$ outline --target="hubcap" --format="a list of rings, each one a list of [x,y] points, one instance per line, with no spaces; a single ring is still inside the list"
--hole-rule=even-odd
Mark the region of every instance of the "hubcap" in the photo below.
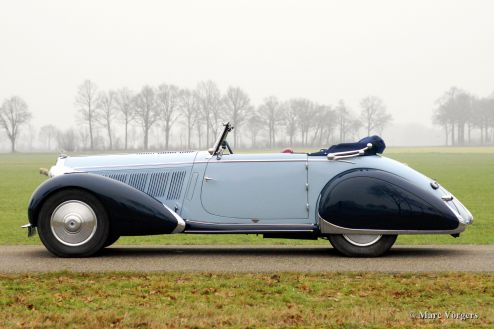
[[[97,218],[92,208],[87,204],[78,200],[70,200],[62,203],[53,211],[50,222],[52,232],[57,240],[63,244],[69,246],[78,246],[83,244],[90,240],[95,234],[97,226]]]
[[[382,235],[376,235],[356,234],[344,234],[343,237],[350,243],[356,246],[362,247],[369,246],[375,243],[381,239]]]

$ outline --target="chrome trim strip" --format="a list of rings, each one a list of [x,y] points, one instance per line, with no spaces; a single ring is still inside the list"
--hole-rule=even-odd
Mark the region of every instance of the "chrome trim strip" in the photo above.
[[[253,226],[251,227],[266,226],[282,227],[289,226],[310,227],[312,228],[316,226],[313,224],[267,224],[261,223],[263,224],[253,223],[220,223],[206,222],[190,220],[185,220],[187,224],[198,224],[202,225],[221,226]]]
[[[257,234],[267,233],[278,232],[282,233],[289,232],[293,233],[302,232],[314,232],[314,230],[186,230],[182,233],[216,233],[220,234],[224,233],[229,234],[229,233],[248,234],[246,233]]]
[[[460,222],[458,228],[451,230],[385,230],[363,229],[354,229],[342,227],[331,223],[318,216],[319,217],[320,227],[321,233],[326,234],[380,234],[384,235],[389,234],[456,234],[465,231],[466,225]]]
[[[306,159],[273,159],[269,160],[221,160],[213,162],[209,161],[176,162],[168,163],[137,164],[113,165],[98,166],[84,167],[79,167],[74,169],[77,170],[98,169],[103,168],[118,168],[143,167],[166,166],[188,165],[199,164],[210,164],[233,163],[239,163],[246,162],[244,163],[255,162],[255,163],[262,162],[306,162]]]
[[[215,162],[210,162],[213,163],[227,163],[246,162],[255,162],[253,163],[263,162],[307,162],[307,159],[275,159],[257,160],[254,159],[250,160],[222,160]]]
[[[174,211],[164,204],[163,205],[166,209],[170,211],[177,221],[177,225],[175,229],[170,234],[181,233],[185,230],[186,224],[183,218],[180,216]]]
[[[327,159],[331,161],[359,156],[364,155],[365,151],[369,150],[373,147],[372,143],[368,143],[365,148],[354,150],[346,151],[331,153],[327,154]]]
[[[147,167],[162,166],[166,166],[187,165],[191,165],[198,162],[174,162],[170,163],[156,163],[140,164],[136,164],[114,165],[95,166],[85,167],[81,167],[75,168],[78,170],[96,169],[105,168],[121,168],[142,167]],[[203,162],[206,163],[208,162]]]
[[[461,204],[457,198],[456,201],[460,203],[466,211],[469,216],[469,218],[463,218],[457,210],[447,201],[446,201],[443,199],[448,207],[453,213],[461,224],[468,225],[472,224],[473,220],[473,216],[468,209]],[[453,200],[453,196],[451,196],[451,201]]]

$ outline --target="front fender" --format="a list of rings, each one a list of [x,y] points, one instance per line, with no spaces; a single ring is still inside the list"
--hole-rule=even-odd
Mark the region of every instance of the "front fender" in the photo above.
[[[335,227],[354,230],[367,230],[389,232],[451,232],[459,228],[460,224],[458,216],[436,192],[430,185],[423,186],[386,171],[374,169],[356,169],[341,173],[328,182],[321,192],[318,209],[321,218]]]
[[[29,202],[28,211],[29,222],[33,226],[37,226],[38,216],[44,201],[54,193],[65,189],[74,188],[86,190],[98,198],[107,212],[112,229],[120,235],[143,235],[172,233],[184,225],[183,220],[160,202],[154,198],[126,184],[103,176],[86,173],[71,173],[54,177],[41,184],[34,192]]]

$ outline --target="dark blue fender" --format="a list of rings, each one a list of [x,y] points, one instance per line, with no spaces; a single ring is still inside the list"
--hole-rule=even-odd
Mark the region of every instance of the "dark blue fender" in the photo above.
[[[318,209],[320,217],[331,223],[344,228],[355,229],[390,230],[416,230],[421,231],[454,230],[460,225],[456,216],[431,186],[418,186],[412,182],[391,173],[374,169],[360,169],[345,172],[332,179],[323,189],[321,193]]]
[[[171,233],[177,226],[177,220],[173,214],[159,201],[152,197],[128,185],[106,177],[98,175],[86,173],[71,173],[58,176],[47,180],[38,187],[33,194],[29,203],[28,210],[29,221],[33,226],[37,226],[38,215],[44,202],[49,196],[58,191],[69,188],[76,188],[85,190],[91,193],[98,198],[106,210],[110,220],[111,229],[116,233],[120,235],[141,235],[162,234]]]

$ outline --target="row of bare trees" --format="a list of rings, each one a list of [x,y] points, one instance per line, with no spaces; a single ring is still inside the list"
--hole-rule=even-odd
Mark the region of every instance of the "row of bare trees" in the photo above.
[[[279,134],[288,135],[287,141],[290,146],[296,145],[307,146],[322,145],[357,138],[363,127],[367,134],[380,133],[391,120],[381,99],[373,96],[362,99],[360,117],[355,116],[342,100],[336,107],[318,104],[304,98],[298,98],[282,101],[273,96],[265,98],[259,106],[254,106],[246,92],[242,88],[230,86],[223,94],[214,81],[203,81],[198,83],[195,89],[180,88],[174,85],[164,84],[154,87],[146,85],[138,93],[125,88],[114,91],[99,91],[94,83],[88,80],[79,87],[76,98],[81,122],[86,124],[89,139],[88,148],[94,149],[95,127],[103,128],[106,134],[109,148],[113,149],[114,129],[116,121],[123,124],[124,141],[124,149],[128,149],[128,130],[130,125],[138,126],[142,134],[142,147],[147,150],[150,145],[150,133],[152,129],[158,129],[164,133],[164,143],[158,142],[158,146],[167,149],[178,146],[171,141],[172,130],[180,130],[186,137],[186,147],[190,149],[195,146],[199,148],[210,145],[222,120],[229,121],[236,127],[233,134],[233,145],[239,146],[241,137],[250,137],[250,147],[276,147]],[[259,145],[259,139],[266,133],[265,142]]]
[[[193,90],[164,83],[155,87],[147,85],[136,91],[125,88],[114,90],[100,90],[94,82],[86,80],[78,87],[75,99],[78,127],[61,130],[52,124],[41,127],[39,131],[40,140],[48,150],[56,148],[68,151],[83,150],[142,148],[146,150],[151,147],[167,149],[181,147],[202,149],[209,147],[216,135],[222,121],[230,121],[235,127],[232,143],[235,147],[270,148],[285,146],[325,146],[358,138],[363,134],[381,133],[384,128],[392,119],[380,98],[373,96],[362,98],[360,115],[354,113],[342,100],[335,106],[320,104],[305,98],[295,98],[283,101],[274,96],[266,97],[257,107],[253,104],[248,94],[239,87],[229,86],[223,94],[214,81],[201,81]],[[29,121],[31,115],[25,102],[17,96],[5,101],[0,112],[0,123],[13,143],[11,151],[15,151],[15,141],[19,133],[19,126]]]
[[[466,91],[456,87],[451,87],[436,102],[437,105],[433,112],[433,123],[443,127],[445,134],[445,145],[488,144],[494,144],[494,94],[488,97],[477,97]]]

